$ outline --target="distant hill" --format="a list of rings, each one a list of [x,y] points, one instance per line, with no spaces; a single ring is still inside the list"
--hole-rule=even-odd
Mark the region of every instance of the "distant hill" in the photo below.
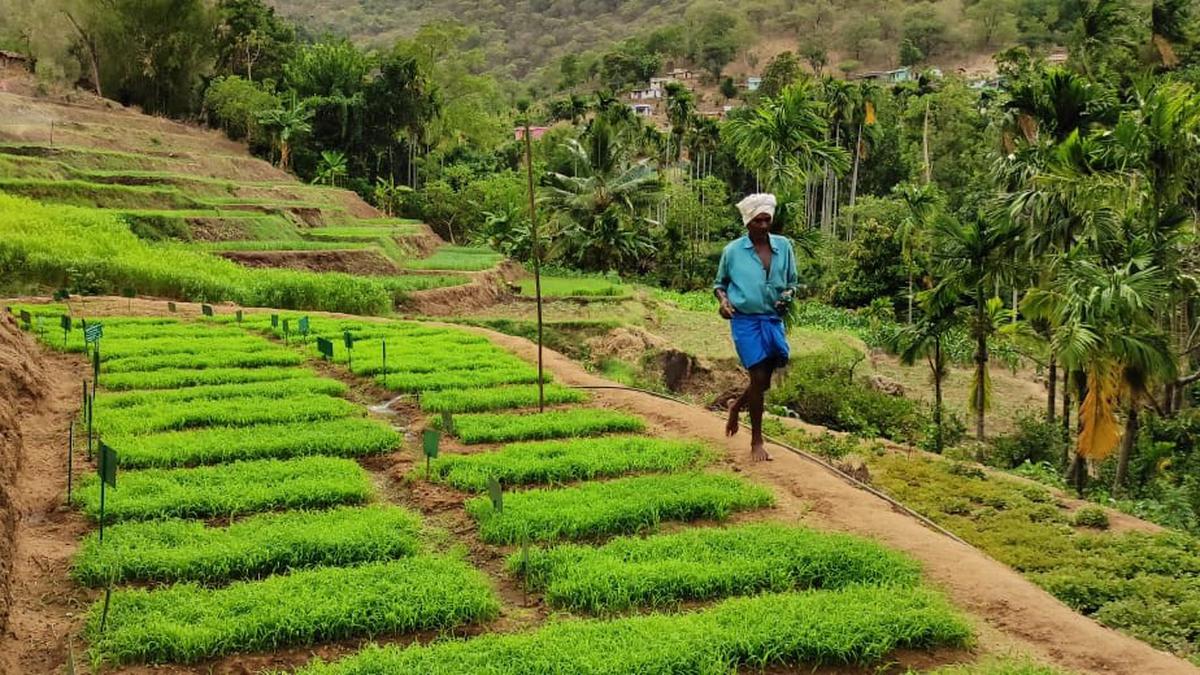
[[[890,67],[900,64],[904,44],[919,51],[906,53],[907,58],[950,68],[988,63],[990,54],[1019,42],[1032,45],[1058,42],[1072,21],[1066,0],[935,0],[675,0],[270,0],[282,13],[311,35],[331,34],[348,36],[362,44],[385,46],[430,22],[456,20],[478,31],[466,47],[482,49],[488,69],[495,74],[522,77],[569,54],[584,55],[590,50],[601,51],[624,39],[683,24],[682,38],[691,40],[698,18],[718,7],[736,18],[739,52],[733,64],[736,72],[755,71],[771,56],[783,50],[824,55],[826,71]]]

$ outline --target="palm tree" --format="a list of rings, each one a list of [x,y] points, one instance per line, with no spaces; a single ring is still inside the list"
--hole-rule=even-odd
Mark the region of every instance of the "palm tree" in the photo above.
[[[805,80],[788,86],[776,97],[764,99],[758,106],[732,118],[722,130],[725,140],[730,143],[739,162],[764,183],[767,189],[781,192],[798,183],[826,164],[839,173],[845,173],[849,164],[848,153],[827,141],[828,123],[824,115],[824,105],[818,98],[811,81]]]
[[[914,304],[915,298],[914,275],[917,270],[914,249],[924,248],[927,233],[931,231],[934,223],[941,215],[943,207],[943,195],[934,185],[927,184],[903,184],[895,186],[894,191],[907,206],[909,215],[902,220],[897,233],[908,278],[907,309],[907,323],[912,324],[914,320]]]
[[[672,142],[669,147],[667,160],[671,162],[677,162],[681,155],[683,138],[686,134],[695,110],[695,104],[691,91],[678,82],[671,82],[665,87],[666,101],[666,112],[671,128],[670,138]]]
[[[946,287],[948,294],[970,300],[973,309],[967,330],[975,343],[974,361],[975,367],[970,396],[970,408],[976,419],[976,439],[983,442],[985,435],[985,413],[989,406],[990,381],[988,340],[994,335],[1004,315],[1003,301],[993,295],[992,289],[997,287],[1011,260],[1011,253],[1018,240],[1018,229],[1009,219],[1001,217],[987,218],[983,213],[977,212],[964,219],[940,218],[935,225],[933,255],[935,264],[941,275],[937,288]]]
[[[318,165],[317,172],[313,182],[323,183],[330,186],[336,186],[338,178],[343,177],[348,174],[348,168],[346,155],[339,151],[322,151],[320,155],[321,159]]]
[[[1111,455],[1121,440],[1121,429],[1115,413],[1119,401],[1124,400],[1127,406],[1124,435],[1114,488],[1122,488],[1138,427],[1138,411],[1149,394],[1152,381],[1174,377],[1175,365],[1167,350],[1165,338],[1154,317],[1154,309],[1166,299],[1170,285],[1163,271],[1153,266],[1138,269],[1143,260],[1132,260],[1121,265],[1105,266],[1081,246],[1063,256],[1062,269],[1051,289],[1032,289],[1026,301],[1034,311],[1058,316],[1053,345],[1066,366],[1086,373],[1088,389],[1079,409],[1080,427],[1072,473],[1081,495],[1086,477],[1082,464],[1084,460],[1100,461]]]
[[[631,268],[654,249],[648,230],[649,220],[644,216],[660,197],[661,187],[658,173],[647,160],[633,160],[634,139],[617,129],[603,117],[596,117],[581,142],[572,138],[565,142],[565,150],[573,157],[576,169],[571,176],[552,172],[544,178],[543,202],[551,212],[556,253],[568,257],[581,268],[600,271]]]
[[[257,116],[258,123],[273,137],[273,142],[279,151],[279,167],[285,171],[289,168],[293,144],[312,131],[311,122],[314,113],[303,104],[298,104],[293,96],[291,106],[265,111]]]
[[[929,367],[934,391],[933,420],[934,424],[934,451],[940,454],[944,448],[943,411],[943,384],[949,373],[949,361],[945,348],[946,337],[959,323],[957,312],[959,299],[951,286],[941,286],[919,293],[918,303],[922,313],[917,321],[902,328],[892,337],[892,349],[899,354],[902,364],[910,366],[923,359]]]

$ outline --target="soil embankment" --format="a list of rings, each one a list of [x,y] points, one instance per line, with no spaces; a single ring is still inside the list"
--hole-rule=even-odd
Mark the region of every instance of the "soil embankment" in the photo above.
[[[48,380],[46,372],[34,357],[32,346],[21,332],[12,316],[7,314],[0,315],[0,635],[6,630],[12,600],[11,587],[16,525],[19,514],[17,504],[17,477],[23,458],[24,443],[21,420],[42,407],[48,389]]]
[[[391,275],[399,273],[395,264],[380,252],[369,249],[341,249],[327,250],[222,251],[219,255],[247,267],[258,268],[283,268],[319,272],[339,272],[357,275]]]
[[[82,367],[82,359],[40,351],[31,338],[21,332],[10,314],[0,315],[0,629],[0,674],[62,672],[69,636],[77,632],[80,610],[87,597],[64,582],[78,538],[85,529],[81,518],[65,507],[66,451],[67,440],[65,432],[79,408],[79,384],[73,362]],[[87,470],[77,462],[76,477]]]

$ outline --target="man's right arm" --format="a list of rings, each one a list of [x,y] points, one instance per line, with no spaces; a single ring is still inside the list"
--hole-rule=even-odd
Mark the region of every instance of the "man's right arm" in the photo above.
[[[731,319],[735,311],[728,298],[727,291],[729,281],[728,264],[728,250],[726,249],[722,254],[719,263],[715,281],[714,282],[714,294],[719,302],[719,312],[722,317],[726,319]]]

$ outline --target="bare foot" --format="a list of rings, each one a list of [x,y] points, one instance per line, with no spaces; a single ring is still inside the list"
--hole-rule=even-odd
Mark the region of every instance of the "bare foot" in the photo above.
[[[738,400],[735,400],[729,404],[727,422],[725,431],[727,436],[731,437],[737,434],[740,428],[739,417]]]
[[[765,451],[764,445],[761,441],[757,443],[752,443],[751,448],[751,452],[752,460],[756,462],[767,461],[773,461],[772,457]]]

